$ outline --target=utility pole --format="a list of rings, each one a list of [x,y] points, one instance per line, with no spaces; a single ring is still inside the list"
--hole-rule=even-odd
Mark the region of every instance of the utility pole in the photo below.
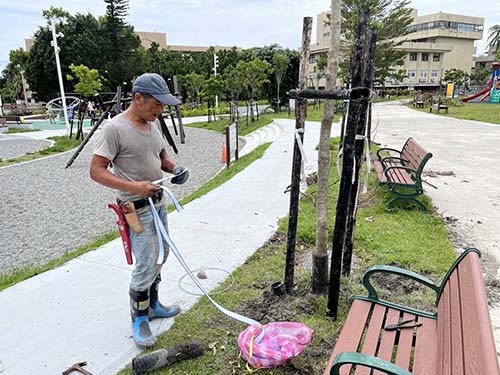
[[[214,73],[214,77],[217,77],[217,69],[219,65],[219,58],[215,52],[214,55],[213,60],[214,58],[213,65],[214,65],[213,69]],[[215,98],[215,106],[216,114],[218,111],[218,95],[216,95]]]
[[[53,17],[50,21],[52,33],[53,40],[51,43],[54,49],[58,76],[59,83],[63,108],[66,127],[66,135],[69,136],[70,132],[70,127],[67,110],[65,94],[60,63],[59,57],[59,53],[60,49],[57,42],[57,37],[64,37],[64,33],[56,33],[55,23],[55,19]]]

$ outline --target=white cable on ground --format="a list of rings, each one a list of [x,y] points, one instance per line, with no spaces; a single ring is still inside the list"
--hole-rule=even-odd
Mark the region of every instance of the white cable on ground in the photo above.
[[[216,303],[205,290],[196,277],[192,272],[180,253],[175,244],[170,237],[159,216],[156,210],[152,199],[148,198],[152,214],[154,219],[158,224],[160,230],[158,233],[158,241],[161,242],[163,238],[168,244],[181,265],[192,280],[209,300],[216,308],[224,314],[247,325],[255,325],[262,326],[261,323],[254,320],[231,311]],[[175,206],[183,207],[178,202],[173,193],[168,193],[169,189],[162,186],[172,200]]]

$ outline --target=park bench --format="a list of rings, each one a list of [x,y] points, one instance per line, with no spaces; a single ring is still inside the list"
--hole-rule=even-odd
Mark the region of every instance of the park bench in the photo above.
[[[413,107],[422,108],[424,108],[424,101],[419,97],[415,96],[413,102]]]
[[[334,348],[324,375],[369,375],[374,368],[374,374],[408,375],[496,375],[500,373],[488,308],[486,290],[483,282],[479,250],[470,248],[460,255],[445,276],[441,284],[437,285],[431,280],[413,272],[390,266],[376,266],[369,269],[364,276],[363,283],[369,294],[365,297],[356,297]],[[370,280],[371,276],[377,273],[388,273],[417,281],[435,292],[437,312],[429,312],[415,309],[393,303],[379,298]]]
[[[5,116],[1,116],[0,119],[5,119],[6,123],[7,121],[16,122],[17,124],[21,124],[21,118],[20,116],[12,115],[9,115]]]
[[[430,99],[431,104],[429,109],[430,113],[432,113],[433,105],[433,103],[436,103],[435,105],[437,113],[439,113],[441,109],[442,110],[445,110],[445,113],[448,113],[448,106],[442,103],[441,98],[442,97],[439,97],[437,103],[431,96],[431,101]]]
[[[402,151],[390,148],[380,148],[377,152],[378,160],[374,160],[374,167],[380,183],[387,186],[396,197],[386,204],[386,208],[388,208],[397,201],[408,201],[414,203],[423,210],[426,211],[426,207],[416,197],[423,194],[422,179],[421,177],[425,164],[433,156],[420,146],[411,136],[405,143],[401,150]],[[389,151],[397,153],[397,156],[392,155],[385,157],[381,154]]]

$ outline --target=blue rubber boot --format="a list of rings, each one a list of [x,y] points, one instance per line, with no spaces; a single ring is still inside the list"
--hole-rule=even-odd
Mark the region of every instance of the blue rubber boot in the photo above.
[[[181,308],[177,305],[166,306],[160,303],[158,296],[158,292],[159,284],[161,280],[161,276],[159,274],[149,289],[150,295],[149,319],[165,318],[169,318],[179,314]]]
[[[148,348],[154,345],[156,339],[153,335],[150,329],[149,324],[148,311],[150,302],[148,290],[139,292],[130,289],[129,293],[130,297],[131,313],[133,337],[136,344],[142,348]]]

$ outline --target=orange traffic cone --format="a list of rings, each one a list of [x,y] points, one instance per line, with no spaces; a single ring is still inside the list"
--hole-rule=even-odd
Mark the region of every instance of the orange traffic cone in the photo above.
[[[226,144],[227,143],[223,142],[222,147],[222,154],[221,163],[226,163],[228,162],[227,157],[227,151]]]

